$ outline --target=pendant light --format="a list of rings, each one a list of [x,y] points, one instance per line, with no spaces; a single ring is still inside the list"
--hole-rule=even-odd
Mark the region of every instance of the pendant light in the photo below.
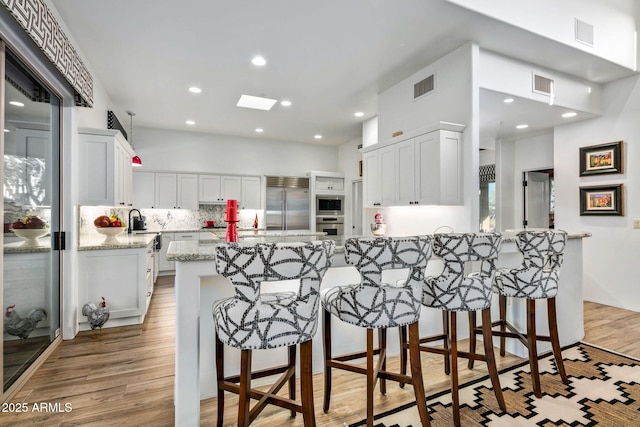
[[[133,143],[133,125],[132,127],[133,116],[135,116],[135,113],[131,111],[127,111],[127,113],[130,117],[130,127],[129,140],[131,147],[135,150]],[[141,159],[138,155],[134,155],[132,158],[132,166],[135,167],[141,167],[142,163]]]

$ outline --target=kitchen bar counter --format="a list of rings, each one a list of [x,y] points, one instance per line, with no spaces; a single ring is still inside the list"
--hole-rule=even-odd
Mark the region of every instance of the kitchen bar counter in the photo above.
[[[217,274],[214,259],[215,244],[202,244],[196,241],[184,242],[171,242],[166,258],[176,261],[175,291],[176,295],[176,348],[174,397],[175,413],[175,425],[186,426],[199,426],[200,399],[215,397],[217,392],[215,367],[214,326],[211,308],[214,301],[234,295],[233,287],[227,279]],[[578,341],[584,337],[582,283],[582,238],[589,237],[590,233],[572,233],[567,243],[557,299],[559,333],[561,345],[565,346]],[[343,322],[332,334],[334,354],[342,354],[363,350],[366,345],[366,336],[361,328]],[[335,254],[332,267],[325,273],[320,289],[359,282],[359,274],[354,267],[346,265],[342,254]],[[498,267],[515,267],[521,263],[521,256],[515,244],[515,232],[506,232],[498,260]],[[420,321],[420,336],[426,336],[442,332],[441,311],[422,307]],[[286,361],[286,349],[261,350],[260,357],[254,360],[254,369],[263,369]],[[313,372],[318,373],[323,371],[323,354],[320,321],[313,345]],[[513,301],[507,308],[509,317],[516,326],[521,327],[526,324],[525,306],[519,301]],[[239,373],[239,354],[237,350],[224,346],[227,374]],[[399,353],[397,330],[390,329],[388,333],[388,355]],[[539,323],[537,327],[541,334],[547,333],[546,316],[546,304],[537,307]],[[526,354],[520,343],[515,340],[507,340],[507,351],[522,357]],[[468,336],[468,323],[460,316],[458,336],[462,339]],[[442,267],[438,260],[431,260],[427,271],[428,275],[438,274]],[[283,282],[278,289],[270,286],[269,291],[291,290],[292,283]],[[549,351],[548,343],[539,343],[539,352]],[[497,296],[494,301],[493,319],[497,320]]]
[[[129,234],[125,231],[121,235],[117,236],[118,243],[104,243],[105,236],[99,235],[90,235],[81,237],[78,247],[78,251],[100,250],[123,249],[134,249],[145,248],[153,240],[154,240],[157,233],[137,234]]]

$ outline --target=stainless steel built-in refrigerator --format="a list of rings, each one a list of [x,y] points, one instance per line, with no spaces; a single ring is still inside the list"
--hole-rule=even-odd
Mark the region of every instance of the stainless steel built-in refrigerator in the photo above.
[[[266,222],[267,230],[309,230],[309,178],[287,177],[267,177],[266,200]]]

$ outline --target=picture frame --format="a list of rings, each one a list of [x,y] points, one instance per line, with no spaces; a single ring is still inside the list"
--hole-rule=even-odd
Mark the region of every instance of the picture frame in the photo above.
[[[613,216],[624,216],[624,184],[618,184],[616,185],[608,185],[596,186],[580,187],[580,215]]]
[[[623,141],[618,141],[604,144],[582,147],[579,149],[580,157],[580,176],[584,176],[610,174],[616,174],[623,173]]]

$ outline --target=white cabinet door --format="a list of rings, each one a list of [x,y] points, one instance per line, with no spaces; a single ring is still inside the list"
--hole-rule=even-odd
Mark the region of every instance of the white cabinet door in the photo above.
[[[135,207],[141,209],[155,208],[155,174],[151,172],[134,171],[133,174],[133,202]]]
[[[344,191],[344,178],[332,177],[321,176],[317,176],[315,183],[315,190],[320,193],[328,191]]]
[[[242,190],[241,209],[261,209],[262,205],[261,206],[262,181],[260,177],[242,177]]]
[[[220,181],[221,177],[218,175],[198,175],[199,187],[199,201],[205,203],[211,203],[222,202],[221,191],[221,186]]]
[[[363,154],[363,203],[364,207],[373,207],[380,206],[380,189],[378,163],[378,150],[370,151]]]
[[[395,192],[395,177],[396,173],[395,168],[395,151],[393,146],[389,146],[378,150],[379,189],[380,189],[379,199],[382,206],[390,206],[394,204],[396,199]]]
[[[396,169],[395,185],[396,205],[411,205],[416,204],[416,198],[415,165],[416,161],[415,158],[414,139],[410,139],[394,145],[395,149],[395,171]]]
[[[415,138],[416,160],[420,165],[416,167],[416,180],[417,184],[416,197],[420,205],[456,205],[461,203],[460,178],[460,132],[442,130],[436,132],[432,132]]]
[[[175,209],[177,206],[177,182],[175,173],[155,173],[155,207],[162,209]]]
[[[170,242],[174,241],[175,235],[174,233],[162,233],[161,238],[161,248],[159,253],[159,257],[158,261],[159,265],[159,271],[165,272],[166,271],[171,271],[175,270],[175,261],[167,261],[166,256],[167,252]]]
[[[242,182],[240,176],[221,176],[221,197],[222,201],[233,199],[240,201],[242,197]]]
[[[182,209],[197,210],[198,208],[198,175],[192,174],[177,174],[177,193],[176,197],[177,203],[176,208]]]

